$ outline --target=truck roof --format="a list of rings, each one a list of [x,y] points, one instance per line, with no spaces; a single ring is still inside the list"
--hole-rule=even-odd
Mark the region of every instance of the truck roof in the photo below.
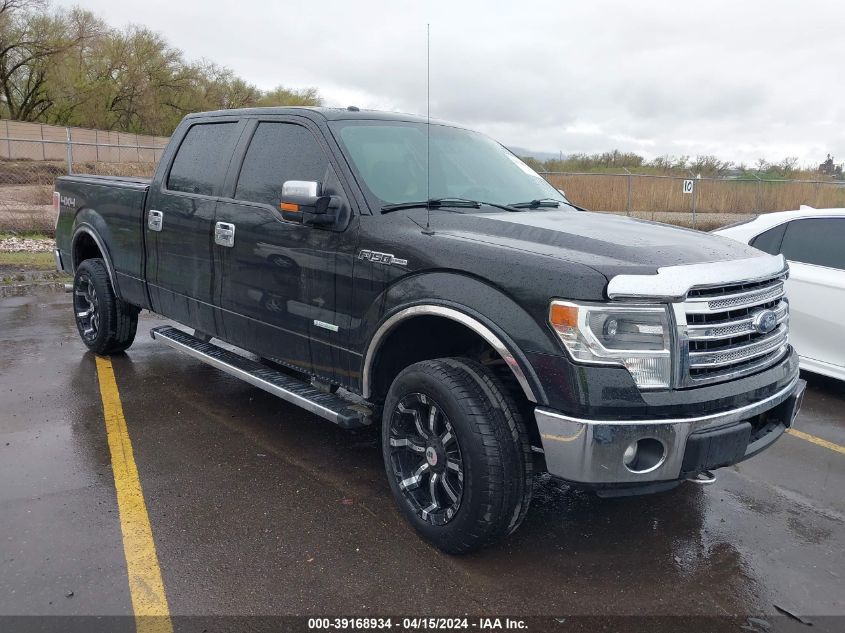
[[[374,110],[324,107],[290,106],[278,106],[274,107],[263,107],[220,110],[188,114],[185,118],[201,118],[219,116],[266,114],[277,115],[287,115],[310,113],[321,117],[327,120],[372,120],[399,121],[425,123],[427,119],[421,116],[405,113]],[[461,127],[452,123],[431,118],[431,123]]]

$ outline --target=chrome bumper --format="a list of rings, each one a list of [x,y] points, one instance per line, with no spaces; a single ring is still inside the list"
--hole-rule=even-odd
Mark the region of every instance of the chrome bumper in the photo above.
[[[589,484],[631,484],[682,479],[682,468],[687,441],[692,433],[724,427],[745,421],[773,409],[793,397],[794,401],[780,430],[764,447],[782,433],[784,428],[790,426],[799,407],[804,385],[797,374],[789,385],[773,395],[750,405],[720,413],[697,417],[653,420],[610,421],[574,418],[552,410],[536,407],[535,415],[542,441],[547,468],[550,474],[574,482]],[[653,467],[635,473],[624,464],[623,455],[632,443],[648,438],[657,440],[663,445],[663,455]],[[763,448],[747,452],[747,457]]]

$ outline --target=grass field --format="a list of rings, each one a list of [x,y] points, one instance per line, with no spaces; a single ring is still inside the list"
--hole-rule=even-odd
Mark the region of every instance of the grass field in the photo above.
[[[47,236],[37,233],[0,233],[0,297],[5,297],[35,285],[42,289],[47,287],[43,284],[52,284],[56,289],[60,289],[59,283],[69,280],[69,276],[65,273],[57,271],[52,250],[55,242]]]
[[[6,267],[23,269],[42,270],[54,270],[56,266],[53,254],[49,252],[0,252],[0,267]]]
[[[699,228],[712,228],[733,222],[753,214],[785,210],[797,209],[802,205],[824,208],[845,207],[845,187],[842,183],[828,182],[813,183],[797,181],[775,182],[760,182],[752,180],[717,180],[707,179],[695,180],[695,194],[683,194],[683,178],[661,178],[633,175],[630,179],[626,176],[595,174],[573,175],[547,174],[547,179],[557,188],[563,189],[570,200],[587,209],[620,213],[628,212],[633,216],[689,226],[694,201]]]

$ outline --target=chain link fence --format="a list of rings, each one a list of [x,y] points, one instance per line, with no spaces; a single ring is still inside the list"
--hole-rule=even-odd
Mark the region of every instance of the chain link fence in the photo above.
[[[746,219],[760,213],[797,209],[803,204],[817,208],[845,208],[845,181],[772,179],[758,176],[738,178],[724,178],[656,175],[625,173],[621,174],[554,172],[543,172],[543,177],[560,190],[575,204],[594,211],[607,212],[705,230],[709,230]]]
[[[757,176],[750,178],[722,178],[624,173],[543,172],[542,176],[559,189],[574,203],[590,210],[626,215],[704,230],[708,230],[745,219],[755,214],[799,208],[802,204],[824,209],[845,207],[845,181],[769,179]],[[52,232],[55,219],[51,208],[54,178],[67,173],[151,177],[169,138],[8,121],[0,123],[0,232],[29,231]]]
[[[59,176],[71,173],[151,177],[168,138],[9,121],[0,121],[0,232],[53,232],[55,220],[52,204],[53,182]]]

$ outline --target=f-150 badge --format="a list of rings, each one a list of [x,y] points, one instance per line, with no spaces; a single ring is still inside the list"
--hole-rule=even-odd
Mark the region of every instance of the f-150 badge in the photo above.
[[[359,252],[358,259],[370,261],[374,263],[378,263],[390,265],[407,266],[409,260],[397,258],[392,254],[385,253],[368,250],[363,250]]]

